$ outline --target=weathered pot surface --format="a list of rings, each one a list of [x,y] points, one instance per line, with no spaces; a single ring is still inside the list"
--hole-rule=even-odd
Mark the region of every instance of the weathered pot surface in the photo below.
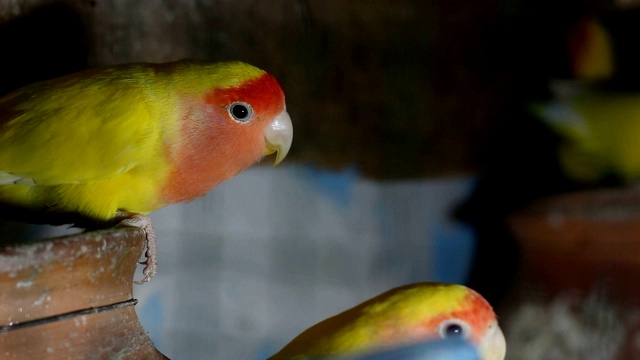
[[[139,258],[145,246],[144,232],[140,229],[123,227],[84,233],[0,249],[0,357],[8,359],[167,359],[155,347],[138,320],[134,306],[137,302],[133,297],[133,281]]]

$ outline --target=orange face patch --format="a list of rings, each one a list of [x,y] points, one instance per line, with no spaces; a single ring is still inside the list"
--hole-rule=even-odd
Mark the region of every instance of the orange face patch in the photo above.
[[[468,340],[476,344],[481,340],[488,329],[489,323],[495,319],[495,314],[490,304],[480,295],[473,290],[459,302],[465,305],[463,307],[448,313],[442,314],[420,324],[420,326],[427,337],[431,338],[435,338],[439,337],[439,326],[445,321],[449,319],[459,319],[465,321],[471,328],[472,332]]]
[[[274,77],[266,73],[256,78],[246,81],[238,86],[212,90],[199,99],[184,99],[184,112],[180,121],[181,140],[173,155],[174,162],[163,192],[163,200],[168,203],[192,200],[203,195],[220,183],[232,177],[261,159],[265,155],[266,149],[264,131],[266,127],[284,108],[284,93]],[[229,106],[237,102],[242,102],[250,105],[253,111],[253,117],[246,123],[239,123],[231,117],[228,111]]]

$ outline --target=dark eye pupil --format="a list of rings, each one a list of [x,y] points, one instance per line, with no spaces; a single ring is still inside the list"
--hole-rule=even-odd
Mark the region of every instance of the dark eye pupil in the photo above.
[[[458,337],[463,335],[463,329],[460,325],[456,324],[451,324],[447,326],[445,330],[445,336],[448,337]]]
[[[239,120],[243,120],[244,119],[248,116],[249,112],[248,108],[246,106],[239,104],[237,104],[232,107],[231,112],[234,117]]]

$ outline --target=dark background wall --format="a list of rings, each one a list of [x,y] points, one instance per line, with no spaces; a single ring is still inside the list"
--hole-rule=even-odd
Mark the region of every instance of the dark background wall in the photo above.
[[[199,0],[170,1],[66,0],[0,0],[0,94],[31,82],[90,67],[137,61],[161,62],[185,58],[199,58],[215,60],[240,59],[274,72],[284,87],[297,132],[291,158],[336,168],[355,163],[368,177],[401,178],[486,171],[497,154],[502,167],[512,161],[504,152],[491,150],[516,137],[531,134],[526,122],[513,113],[522,100],[543,94],[548,77],[567,75],[565,34],[579,17],[590,11],[609,12],[617,7],[610,1],[463,0],[459,1],[333,1],[315,0],[231,1]],[[526,153],[537,152],[522,145]]]

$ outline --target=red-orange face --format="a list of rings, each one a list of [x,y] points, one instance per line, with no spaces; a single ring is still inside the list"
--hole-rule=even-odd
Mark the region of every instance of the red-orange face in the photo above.
[[[495,322],[496,316],[491,306],[484,298],[474,291],[470,290],[465,299],[460,301],[466,305],[460,309],[434,317],[423,323],[424,329],[429,331],[435,338],[439,337],[443,338],[454,337],[464,337],[475,344],[479,343],[490,327],[491,322]]]
[[[181,131],[183,138],[175,156],[176,161],[169,178],[164,198],[167,203],[190,200],[203,195],[220,183],[230,178],[258,161],[265,155],[279,150],[278,162],[284,157],[290,146],[292,134],[291,122],[286,110],[283,91],[273,76],[265,73],[260,76],[230,88],[216,88],[205,94],[202,99],[188,102],[187,111],[181,120]]]
[[[457,294],[448,301],[440,301],[437,306],[441,313],[422,312],[412,308],[421,302],[412,301],[412,307],[407,308],[415,311],[407,311],[406,315],[395,317],[389,317],[387,322],[378,329],[378,341],[382,344],[393,345],[450,338],[462,338],[476,346],[482,360],[501,360],[505,357],[506,347],[504,337],[497,321],[496,316],[490,304],[479,294],[466,287],[465,294],[460,298]],[[462,286],[452,285],[448,286],[463,289]]]
[[[500,360],[504,359],[506,348],[504,336],[498,324],[495,313],[489,303],[479,294],[469,288],[469,292],[461,302],[465,306],[449,313],[437,316],[424,323],[424,327],[430,331],[433,338],[462,338],[467,340],[476,346],[481,360]]]

